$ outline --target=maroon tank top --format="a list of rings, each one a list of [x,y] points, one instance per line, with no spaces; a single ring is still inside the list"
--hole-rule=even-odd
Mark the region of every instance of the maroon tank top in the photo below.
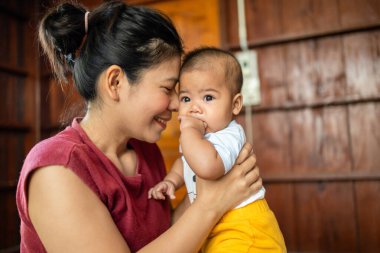
[[[169,202],[165,201],[148,200],[148,190],[164,178],[166,173],[162,156],[156,144],[151,144],[133,139],[129,141],[128,145],[135,150],[138,160],[137,175],[128,177],[124,176],[104,154],[93,144],[79,125],[80,119],[75,119],[71,126],[56,135],[37,144],[29,153],[22,168],[17,189],[16,200],[21,221],[21,241],[20,248],[21,252],[47,252],[38,236],[28,215],[26,190],[29,175],[38,168],[53,165],[61,165],[71,170],[95,193],[108,209],[115,223],[132,251],[135,252],[153,240],[170,227],[170,209]]]

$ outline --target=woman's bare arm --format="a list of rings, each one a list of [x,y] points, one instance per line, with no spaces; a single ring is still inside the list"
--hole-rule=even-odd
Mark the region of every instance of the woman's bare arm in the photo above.
[[[116,252],[131,252],[112,219],[110,213],[97,196],[81,181],[79,177],[70,170],[60,166],[50,166],[38,170],[32,174],[29,185],[28,204],[29,215],[34,226],[45,247],[48,252]]]
[[[28,198],[29,215],[35,228],[48,252],[130,252],[129,247],[116,227],[108,210],[98,198],[72,171],[60,166],[52,166],[37,170],[31,177]],[[189,207],[173,226],[155,240],[144,247],[138,252],[192,253],[198,250],[212,228],[224,213],[255,192],[261,187],[261,180],[258,176],[258,168],[252,169],[256,166],[254,157],[249,155],[252,148],[245,146],[242,151],[235,166],[227,175],[216,181],[207,181],[199,180],[197,200]]]
[[[187,195],[185,195],[182,200],[177,206],[174,210],[172,214],[172,224],[173,224],[178,221],[178,220],[182,215],[187,210],[190,205],[190,201]]]

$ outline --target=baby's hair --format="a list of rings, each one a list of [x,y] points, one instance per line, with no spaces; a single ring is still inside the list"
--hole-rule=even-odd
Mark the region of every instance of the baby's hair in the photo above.
[[[201,47],[194,50],[185,55],[180,72],[180,74],[189,71],[196,69],[208,69],[216,67],[214,60],[216,60],[220,63],[223,68],[226,82],[230,85],[232,91],[232,95],[236,95],[236,94],[241,92],[242,85],[243,83],[243,79],[241,67],[235,56],[231,53],[227,51],[214,47]]]
[[[89,13],[87,17],[88,23],[88,32],[85,31],[85,15],[87,11],[83,6],[70,2],[61,4],[49,10],[40,22],[39,29],[39,38],[43,50],[46,54],[59,81],[67,83],[66,74],[72,71],[75,85],[81,95],[87,102],[97,98],[97,81],[100,74],[111,65],[118,65],[124,70],[130,83],[134,84],[138,82],[143,70],[150,68],[174,56],[180,56],[183,52],[182,41],[170,19],[163,14],[155,10],[139,6],[130,6],[120,1],[108,1]]]

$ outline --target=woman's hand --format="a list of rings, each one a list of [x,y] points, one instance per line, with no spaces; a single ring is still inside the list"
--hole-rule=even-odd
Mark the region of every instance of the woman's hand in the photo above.
[[[204,203],[204,205],[214,209],[215,211],[224,213],[233,208],[246,199],[258,191],[262,186],[262,180],[259,174],[259,169],[256,163],[256,158],[252,150],[252,144],[246,143],[241,150],[233,168],[223,177],[214,181],[204,180],[200,178],[197,178],[197,197],[196,202],[200,201]]]

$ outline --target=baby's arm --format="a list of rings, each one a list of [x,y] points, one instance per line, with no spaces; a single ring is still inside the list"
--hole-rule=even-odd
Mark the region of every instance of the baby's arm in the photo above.
[[[170,171],[165,178],[161,182],[157,184],[148,191],[148,198],[161,199],[161,200],[165,199],[165,198],[164,194],[170,197],[170,199],[175,199],[175,194],[174,196],[175,191],[179,188],[184,184],[183,173],[183,167],[181,158],[178,158],[174,163]]]
[[[202,178],[211,180],[216,179],[224,175],[225,171],[224,166],[222,159],[214,147],[213,144],[204,138],[205,131],[205,127],[204,122],[198,119],[192,117],[186,116],[181,116],[181,133],[180,140],[181,144],[182,152],[187,162],[192,169],[196,175]]]

